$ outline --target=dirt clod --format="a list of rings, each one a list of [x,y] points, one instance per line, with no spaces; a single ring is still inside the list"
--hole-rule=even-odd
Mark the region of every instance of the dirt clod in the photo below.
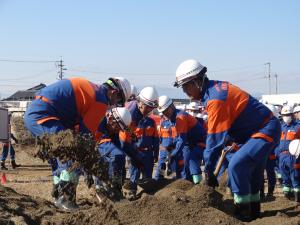
[[[92,135],[86,134],[81,134],[75,133],[70,130],[65,130],[67,131],[62,131],[56,134],[45,134],[40,137],[39,144],[36,155],[42,159],[47,160],[54,157],[60,159],[63,163],[69,160],[73,160],[73,166],[68,170],[74,170],[81,167],[84,171],[97,177],[102,180],[108,180],[108,164],[100,157],[98,152],[96,143]]]

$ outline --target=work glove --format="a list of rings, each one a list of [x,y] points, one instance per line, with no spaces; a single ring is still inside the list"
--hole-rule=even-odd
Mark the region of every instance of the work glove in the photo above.
[[[218,180],[217,180],[216,176],[212,173],[205,173],[204,185],[206,185],[214,188],[219,186]]]

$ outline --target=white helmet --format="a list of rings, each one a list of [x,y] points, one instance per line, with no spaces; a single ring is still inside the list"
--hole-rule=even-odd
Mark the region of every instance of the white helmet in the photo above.
[[[130,83],[126,78],[122,77],[112,77],[114,78],[109,78],[108,81],[106,81],[107,84],[114,89],[119,90],[122,95],[122,103],[123,105],[126,101],[131,95],[131,87]]]
[[[174,85],[176,87],[180,87],[184,84],[190,81],[199,76],[206,76],[205,73],[207,72],[207,68],[200,64],[197,60],[191,59],[185,61],[180,64],[176,71],[176,81]]]
[[[281,115],[283,116],[286,115],[289,115],[293,113],[293,110],[291,106],[287,105],[283,106],[283,107],[281,111]]]
[[[146,87],[142,89],[137,98],[138,100],[151,107],[152,107],[156,108],[158,105],[158,94],[155,88],[156,87]]]
[[[278,117],[278,112],[275,106],[270,104],[263,104],[267,107],[268,107],[275,117]]]
[[[133,85],[131,85],[131,95],[132,95],[136,96],[137,94],[137,88]]]
[[[299,105],[295,107],[293,111],[293,113],[295,113],[300,112],[300,106]]]
[[[122,130],[126,130],[128,126],[130,126],[132,119],[131,115],[129,111],[129,110],[124,107],[116,107],[111,109],[111,113],[113,117],[118,124]]]
[[[164,95],[162,96],[160,96],[158,102],[158,111],[161,112],[165,111],[173,102],[172,103],[172,98],[171,100],[168,96]]]
[[[191,102],[189,105],[188,104],[186,109],[189,110],[199,110],[200,108],[200,107],[199,103],[195,102]]]
[[[297,159],[300,155],[300,140],[298,139],[294,139],[296,140],[291,141],[289,145],[289,150],[290,154],[296,157]]]

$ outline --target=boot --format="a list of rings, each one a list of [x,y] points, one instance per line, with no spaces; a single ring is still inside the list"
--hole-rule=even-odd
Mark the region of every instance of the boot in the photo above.
[[[251,208],[250,203],[246,203],[240,204],[235,203],[235,217],[243,222],[250,222],[252,219]]]
[[[11,160],[11,163],[12,169],[16,169],[16,168],[21,166],[18,164],[16,164],[15,160]]]
[[[123,198],[122,190],[123,178],[122,174],[120,173],[115,173],[113,177],[112,178],[111,184],[110,186],[111,200],[116,201],[122,200],[120,199]]]
[[[5,161],[1,161],[1,164],[0,169],[3,170],[8,170],[5,166]]]
[[[75,201],[71,201],[71,200],[64,198],[66,199],[62,199],[61,204],[61,208],[67,211],[73,212],[78,210],[79,208],[79,207],[76,203]]]
[[[276,186],[268,186],[268,191],[267,196],[273,196],[274,191],[275,187]]]
[[[264,190],[263,188],[261,191],[260,189],[260,200],[263,201],[264,201],[265,197]]]
[[[78,206],[76,203],[76,184],[70,182],[60,181],[59,186],[59,198],[58,198],[56,206],[64,210],[72,212],[78,210],[79,207]]]
[[[274,192],[274,188],[276,187],[272,186],[269,186],[268,188],[268,192],[266,196],[267,200],[270,201],[274,200],[275,198],[273,194]]]
[[[261,204],[261,202],[252,202],[250,203],[251,211],[251,219],[253,220],[257,220],[255,219],[260,218]]]
[[[51,190],[51,195],[54,199],[54,203],[57,207],[58,205],[59,191],[59,184],[53,184],[52,191]]]
[[[295,202],[296,202],[300,203],[300,192],[295,192]]]

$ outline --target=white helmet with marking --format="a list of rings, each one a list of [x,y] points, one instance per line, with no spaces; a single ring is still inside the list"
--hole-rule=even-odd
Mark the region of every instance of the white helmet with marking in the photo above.
[[[118,124],[122,130],[126,130],[130,125],[132,121],[132,118],[130,113],[128,109],[124,107],[116,107],[111,109],[111,113],[114,119]]]
[[[300,155],[300,140],[298,139],[294,139],[296,140],[291,141],[289,145],[289,150],[290,154],[296,157],[297,159]]]
[[[137,97],[138,101],[140,101],[149,106],[154,108],[158,107],[158,94],[155,88],[156,87],[146,87],[144,88],[143,88]]]
[[[293,113],[293,110],[291,106],[290,105],[287,105],[283,106],[283,107],[281,111],[281,115],[284,116],[285,115],[289,115]]]
[[[162,96],[160,96],[158,102],[158,108],[157,108],[159,112],[163,112],[164,111],[174,102],[171,101],[173,100],[168,97],[169,96],[164,95]]]
[[[197,60],[193,59],[190,59],[185,61],[180,64],[176,71],[176,81],[174,85],[176,87],[180,87],[184,84],[192,80],[197,77],[206,77],[205,73],[207,72],[207,68],[200,64]]]
[[[126,78],[122,77],[111,77],[113,78],[109,78],[106,82],[108,85],[114,89],[118,90],[121,93],[122,97],[122,104],[124,104],[128,99],[131,95],[131,87],[130,83]]]

